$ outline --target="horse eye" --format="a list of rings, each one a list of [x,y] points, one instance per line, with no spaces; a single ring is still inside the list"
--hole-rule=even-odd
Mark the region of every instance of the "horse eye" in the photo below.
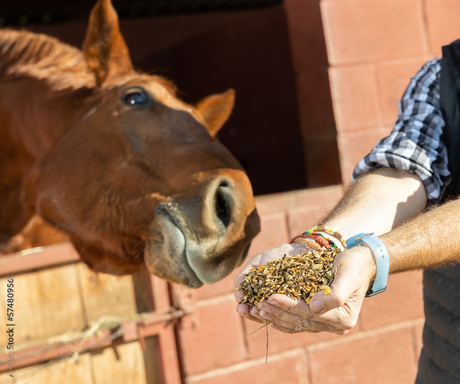
[[[130,106],[142,106],[147,104],[148,102],[148,98],[146,94],[144,92],[140,91],[135,91],[125,95],[123,99],[126,104]]]

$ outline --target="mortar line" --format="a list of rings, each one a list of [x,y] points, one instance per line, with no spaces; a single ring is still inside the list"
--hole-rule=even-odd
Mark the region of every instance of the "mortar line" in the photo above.
[[[411,337],[412,345],[414,356],[414,361],[416,369],[417,369],[420,352],[417,348],[417,341],[416,328],[417,327],[413,326],[411,328]]]
[[[236,301],[233,293],[211,298],[202,300],[198,300],[196,304],[196,307],[201,307],[205,306],[218,304],[226,301],[231,300],[235,301],[235,307],[236,305]]]
[[[433,52],[430,39],[430,31],[427,13],[427,7],[426,0],[421,0],[420,4],[422,8],[421,10],[423,23],[423,31],[425,40],[426,48],[429,54],[432,54]]]
[[[240,316],[241,325],[243,333],[243,344],[245,351],[245,359],[248,360],[249,358],[249,346],[248,333],[246,325],[243,316]]]
[[[359,340],[370,336],[377,335],[391,331],[413,326],[424,323],[424,318],[418,318],[420,319],[409,320],[373,329],[358,332],[358,333],[336,339],[320,342],[306,347],[307,351],[312,352],[318,350],[323,349],[327,347],[338,345],[352,341]]]
[[[236,364],[229,367],[221,368],[216,369],[211,371],[200,374],[195,375],[187,377],[187,383],[191,384],[197,381],[239,371],[248,368],[259,365],[265,365],[265,356],[260,358]],[[269,361],[275,361],[283,358],[292,356],[297,354],[300,352],[304,352],[304,348],[297,348],[292,350],[286,351],[275,355],[269,356]]]
[[[310,353],[308,350],[304,349],[305,362],[307,370],[307,376],[308,384],[313,384],[313,377],[312,372],[311,357]]]

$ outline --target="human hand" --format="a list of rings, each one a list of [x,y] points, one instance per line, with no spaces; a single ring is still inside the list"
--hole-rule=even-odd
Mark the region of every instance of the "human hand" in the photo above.
[[[283,244],[274,248],[266,250],[252,257],[236,277],[234,281],[234,287],[238,288],[240,284],[244,279],[246,275],[251,269],[259,267],[266,264],[271,261],[282,258],[285,255],[296,255],[305,252],[305,247],[302,245],[294,243],[295,244]],[[258,316],[260,310],[256,307],[250,307],[245,304],[237,304],[237,311],[244,317],[257,322],[266,322]],[[244,296],[242,291],[235,291],[235,299],[240,302]]]
[[[272,321],[271,327],[284,333],[309,332],[317,332],[326,331],[342,335],[348,332],[356,324],[366,292],[375,274],[376,269],[375,262],[370,250],[366,247],[355,247],[337,255],[333,268],[339,269],[330,288],[331,292],[326,296],[323,290],[315,294],[312,298],[309,306],[304,300],[296,301],[284,295],[278,294],[273,295],[266,301],[259,304],[257,308],[248,308],[246,312],[242,312],[241,304],[236,308],[243,316],[261,322]]]

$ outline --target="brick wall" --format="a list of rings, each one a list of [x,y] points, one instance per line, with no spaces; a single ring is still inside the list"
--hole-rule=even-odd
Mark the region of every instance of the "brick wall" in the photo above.
[[[348,184],[353,168],[357,161],[371,149],[380,138],[390,132],[397,113],[397,103],[410,79],[425,61],[441,55],[441,46],[460,38],[460,2],[453,0],[322,0],[320,4],[329,65],[329,74],[333,107],[338,137],[338,141],[343,181]],[[286,5],[295,9],[300,0],[287,0]]]
[[[336,129],[342,178],[347,185],[354,166],[375,144],[382,137],[390,132],[396,117],[398,101],[411,77],[425,61],[440,55],[440,47],[460,37],[460,1],[450,0],[284,0],[291,36],[291,47],[297,79],[297,90],[301,128],[307,152],[310,146],[313,151],[307,157],[310,172],[328,160],[324,144],[329,145]],[[217,284],[194,291],[175,286],[175,295],[182,305],[195,307],[195,311],[182,320],[179,333],[186,382],[195,384],[222,383],[249,383],[253,384],[288,383],[322,384],[371,383],[383,384],[410,383],[415,379],[423,322],[421,271],[390,276],[387,292],[365,301],[357,326],[345,337],[325,333],[289,335],[269,331],[269,363],[265,364],[265,331],[250,335],[258,326],[236,315],[232,284],[235,273]],[[342,185],[257,197],[257,205],[262,221],[262,232],[251,245],[250,255],[287,241],[289,237],[314,224],[330,210],[342,195]],[[323,158],[318,157],[318,148],[322,148]]]

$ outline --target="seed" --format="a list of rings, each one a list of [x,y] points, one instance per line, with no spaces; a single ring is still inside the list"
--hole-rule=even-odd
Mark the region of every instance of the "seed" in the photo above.
[[[244,296],[241,302],[253,306],[268,299],[271,295],[277,293],[286,295],[296,300],[304,299],[309,303],[311,297],[318,291],[323,290],[326,295],[330,293],[329,287],[337,271],[332,272],[332,265],[338,251],[334,250],[323,250],[321,251],[309,251],[308,253],[289,256],[284,255],[282,259],[276,259],[256,269],[252,269],[246,276],[243,281],[237,289],[244,292]]]

